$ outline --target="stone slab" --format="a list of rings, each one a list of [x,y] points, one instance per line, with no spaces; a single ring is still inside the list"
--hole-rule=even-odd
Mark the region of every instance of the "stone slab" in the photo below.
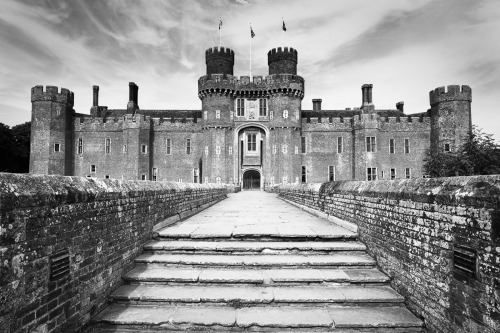
[[[236,321],[236,309],[228,307],[178,307],[172,316],[172,324],[185,324],[209,326],[213,326],[217,325],[224,326],[234,326]]]
[[[228,287],[220,286],[204,287],[201,297],[202,302],[233,302],[238,301],[244,303],[269,303],[273,301],[273,294],[271,288],[254,287],[226,286]]]
[[[123,285],[118,288],[113,292],[111,296],[115,299],[126,300],[139,300],[144,293],[145,291],[144,287],[140,285]]]
[[[263,272],[259,270],[229,269],[206,269],[201,272],[199,276],[199,282],[210,283],[251,283],[260,284],[264,283]]]
[[[351,282],[356,283],[384,282],[388,282],[390,280],[388,276],[378,270],[379,269],[373,268],[375,269],[346,269],[344,272],[349,278]]]
[[[166,268],[150,268],[141,265],[136,267],[124,275],[124,279],[129,281],[156,282],[197,282],[201,271],[200,269],[190,268],[185,269],[172,267]]]
[[[371,302],[391,302],[395,303],[404,302],[404,298],[389,286],[371,286],[367,287],[357,286],[344,286],[341,290],[346,299],[352,302],[360,302],[364,303]]]
[[[293,307],[250,307],[250,308],[237,309],[236,321],[236,325],[240,327],[250,327],[254,326],[261,327],[298,328],[323,327],[332,327],[333,321],[327,309],[321,308]]]
[[[111,304],[98,314],[93,320],[94,322],[127,325],[160,325],[169,322],[172,316],[176,310],[175,306],[163,306],[159,307],[141,306],[132,306],[116,304]]]
[[[177,286],[159,285],[157,286],[145,286],[145,290],[140,299],[142,301],[176,302],[191,303],[196,303],[200,302],[203,289],[203,287],[195,286]]]
[[[324,282],[329,281],[342,282],[346,282],[350,279],[344,272],[343,270],[337,269],[332,270],[314,269],[272,269],[263,271],[264,277],[267,281],[267,279],[271,280],[275,282]]]
[[[344,307],[342,308],[330,308],[329,311],[333,319],[335,328],[380,327],[418,327],[422,326],[423,322],[404,307],[368,307],[364,308]]]
[[[344,294],[339,290],[342,288],[307,286],[294,286],[290,287],[276,287],[272,288],[275,302],[296,303],[309,303],[322,302],[337,303],[346,301]]]
[[[167,227],[158,231],[159,236],[162,237],[185,238],[190,237],[188,236],[200,226],[196,225],[192,225],[186,223],[186,222],[179,225],[176,225],[171,227]]]

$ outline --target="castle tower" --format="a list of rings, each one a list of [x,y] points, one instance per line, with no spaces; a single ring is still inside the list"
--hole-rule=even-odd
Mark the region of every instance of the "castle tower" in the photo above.
[[[445,91],[445,87],[439,87],[429,93],[430,97],[431,135],[431,153],[435,153],[439,151],[455,151],[466,137],[472,128],[471,115],[471,88],[466,85],[449,85]]]
[[[72,120],[74,113],[74,93],[62,87],[59,93],[58,87],[50,86],[46,86],[45,92],[43,86],[36,86],[31,89],[32,112],[31,129],[30,168],[30,173],[41,174],[73,175],[73,142]]]
[[[230,149],[232,156],[233,142],[234,114],[235,109],[233,67],[234,67],[234,53],[231,49],[223,47],[213,47],[206,50],[206,71],[207,75],[200,78],[198,84],[199,97],[202,102],[202,116],[203,142],[200,142],[201,160],[199,173],[203,177],[200,182],[221,182],[225,183],[234,182],[232,175],[233,163],[229,155]]]
[[[270,130],[269,147],[270,166],[266,171],[265,177],[269,180],[273,178],[275,183],[283,182],[292,183],[300,179],[301,167],[301,154],[295,154],[295,147],[300,150],[301,136],[301,104],[304,94],[304,79],[297,75],[297,64],[298,54],[295,49],[286,47],[282,49],[281,47],[270,50],[268,54],[269,76],[267,80],[268,84],[270,118],[269,123]]]

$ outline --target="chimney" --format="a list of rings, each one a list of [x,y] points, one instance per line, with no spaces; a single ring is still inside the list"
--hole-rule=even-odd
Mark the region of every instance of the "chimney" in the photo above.
[[[94,85],[93,88],[93,106],[98,106],[99,89],[99,86]]]
[[[139,87],[136,85],[135,84],[134,95],[134,102],[137,106],[138,104],[138,91]]]
[[[314,99],[312,100],[313,104],[313,111],[321,111],[321,107],[322,99]]]
[[[134,97],[135,87],[134,89],[135,83],[133,82],[129,82],[129,102],[133,102],[134,101]]]
[[[402,101],[396,103],[396,108],[402,112],[404,112],[404,102]]]
[[[373,85],[371,84],[364,84],[361,89],[362,89],[362,105],[372,104],[372,89]]]

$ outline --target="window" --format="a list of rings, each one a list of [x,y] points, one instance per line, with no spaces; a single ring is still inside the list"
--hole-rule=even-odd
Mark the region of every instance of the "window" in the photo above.
[[[221,184],[221,177],[219,176],[217,177],[216,178],[216,182],[217,184]]]
[[[284,110],[283,113],[283,118],[286,119],[288,118],[288,110]]]
[[[390,179],[392,180],[396,179],[396,170],[395,168],[391,168],[390,171]]]
[[[273,145],[272,148],[273,154],[276,154],[277,150],[277,149],[276,145]]]
[[[450,150],[450,144],[445,144],[444,146],[444,150],[445,152],[449,152]]]
[[[272,111],[270,111],[270,120],[273,120],[274,116],[274,112]]]
[[[282,182],[283,184],[287,184],[288,182],[288,177],[287,176],[283,176],[282,178]]]
[[[189,154],[187,155],[191,154],[191,139],[187,138],[189,139],[186,139],[186,154]]]
[[[234,112],[232,111],[230,111],[230,120],[233,120],[234,114]]]
[[[366,137],[366,151],[369,152],[375,152],[376,150],[376,144],[375,137]]]
[[[285,144],[282,145],[282,150],[283,154],[287,154],[287,147],[289,147]]]
[[[216,155],[220,155],[220,151],[221,152],[220,146],[216,146]]]
[[[146,180],[146,175],[144,174],[141,175],[141,180]]]
[[[219,119],[220,119],[220,110],[216,110],[216,117],[214,118]]]
[[[231,155],[232,155],[232,150],[233,152],[232,147],[229,147],[228,150],[228,154]]]
[[[390,154],[395,154],[395,139],[390,139],[389,145],[390,149]]]
[[[240,98],[238,98],[237,101],[237,116],[244,116],[244,99]]]
[[[339,153],[339,154],[343,152],[343,137],[338,137],[337,140],[337,153]]]
[[[306,137],[301,137],[301,153],[305,154],[306,152]]]
[[[381,174],[381,179],[384,179],[384,172],[382,169]]]
[[[54,146],[54,150],[55,152],[59,152],[60,150],[60,144],[59,143],[55,143]]]
[[[331,181],[335,181],[335,167],[331,165],[328,168],[328,179],[331,183]]]
[[[298,154],[298,146],[295,146],[295,154]]]
[[[208,116],[208,111],[204,111],[204,120],[207,120]]]
[[[110,177],[110,175],[105,175],[105,179],[109,179]]]
[[[78,140],[78,149],[77,147],[78,154],[82,154],[83,152],[83,140],[84,139],[80,138]]]
[[[250,151],[256,151],[256,134],[248,134],[247,137],[247,150]]]
[[[183,181],[181,177],[178,181],[180,183],[184,182]]]
[[[125,143],[123,146],[123,154],[126,154],[127,152],[127,146]]]
[[[199,170],[198,168],[194,168],[193,171],[193,181],[194,183],[198,183],[199,181]]]
[[[302,178],[302,183],[306,183],[307,181],[307,170],[306,166],[302,166],[301,176]]]
[[[410,177],[411,179],[411,169],[409,168],[405,168],[405,178],[409,179]]]
[[[370,181],[375,181],[377,178],[377,168],[367,168],[367,180]]]
[[[405,154],[409,154],[410,152],[410,144],[409,139],[404,139],[404,152]]]
[[[260,99],[259,102],[259,115],[262,116],[266,116],[267,114],[267,99]]]
[[[166,140],[167,151],[167,155],[171,155],[172,153],[172,138],[171,140],[170,138]]]
[[[143,154],[147,154],[147,145],[143,144],[142,146],[141,144],[141,151]]]
[[[105,154],[110,154],[110,149],[111,139],[109,138],[105,138]]]
[[[92,164],[90,166],[90,172],[95,173],[96,171],[96,165]]]
[[[158,169],[156,168],[152,168],[152,179],[153,181],[157,181],[158,171]]]

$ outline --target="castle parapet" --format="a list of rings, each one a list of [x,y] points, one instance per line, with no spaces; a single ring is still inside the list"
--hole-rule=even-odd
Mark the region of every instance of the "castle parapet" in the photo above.
[[[214,47],[206,50],[206,61],[207,75],[216,74],[226,74],[231,75],[233,74],[234,60],[234,51],[228,48],[222,47]]]
[[[283,48],[279,47],[273,49],[268,52],[268,59],[269,73],[270,75],[277,74],[289,74],[296,75],[297,73],[298,52],[294,49],[290,47],[285,47]]]
[[[448,85],[446,90],[445,86],[439,87],[429,92],[430,100],[430,105],[432,106],[437,103],[449,101],[467,101],[472,102],[472,95],[471,88],[467,85]]]
[[[41,85],[37,85],[31,89],[31,102],[40,101],[50,101],[68,104],[72,106],[74,105],[74,93],[65,88],[61,88],[60,93],[58,87],[54,86],[46,86],[44,92],[44,87]]]
[[[271,94],[277,92],[294,92],[302,97],[304,94],[304,80],[301,76],[288,74],[278,74],[263,76],[255,76],[252,81],[249,76],[235,77],[231,75],[213,74],[212,75],[202,76],[198,82],[198,87],[200,98],[205,94],[210,93],[227,93],[231,94],[236,93],[250,93],[254,92],[267,93]]]

